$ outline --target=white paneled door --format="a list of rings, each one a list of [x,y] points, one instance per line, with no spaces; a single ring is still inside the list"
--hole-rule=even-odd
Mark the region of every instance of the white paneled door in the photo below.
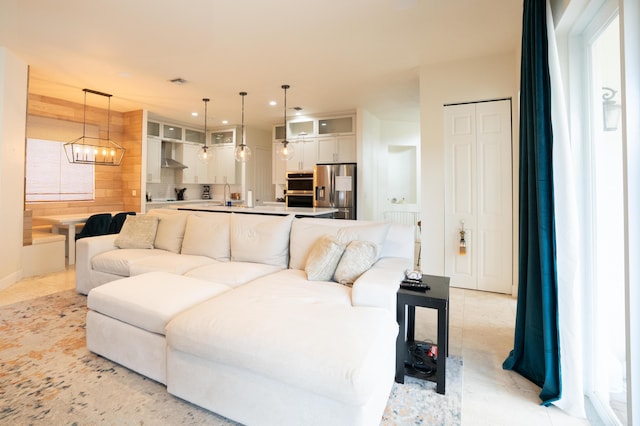
[[[511,100],[502,100],[444,106],[445,160],[445,274],[451,277],[451,286],[510,294],[512,290],[512,264],[513,258],[512,235],[512,159]],[[461,250],[461,231],[464,231],[466,250]]]

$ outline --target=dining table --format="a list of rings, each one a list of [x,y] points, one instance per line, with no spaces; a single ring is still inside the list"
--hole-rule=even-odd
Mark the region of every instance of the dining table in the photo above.
[[[80,213],[55,215],[33,216],[33,224],[48,224],[52,226],[52,232],[54,233],[66,235],[67,244],[68,262],[69,266],[75,264],[75,239],[77,226],[85,223],[89,217],[100,212],[93,212],[89,213]],[[113,212],[108,212],[113,215]]]

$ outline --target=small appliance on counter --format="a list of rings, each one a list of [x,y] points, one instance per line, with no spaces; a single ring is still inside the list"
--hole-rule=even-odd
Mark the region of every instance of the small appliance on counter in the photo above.
[[[205,200],[207,200],[211,199],[210,185],[203,185],[201,198]]]
[[[183,188],[181,189],[175,188],[176,196],[177,194],[177,199],[178,201],[182,201],[186,198],[184,198],[185,191],[186,193],[187,188]]]

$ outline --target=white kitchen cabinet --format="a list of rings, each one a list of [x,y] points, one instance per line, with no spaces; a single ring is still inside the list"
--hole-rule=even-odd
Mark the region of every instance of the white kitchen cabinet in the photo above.
[[[318,163],[332,163],[355,162],[357,161],[356,150],[356,139],[354,135],[347,135],[345,136],[331,136],[318,138],[317,143],[318,154],[317,157]]]
[[[272,183],[276,185],[280,184],[283,185],[286,183],[286,171],[287,161],[283,160],[278,157],[277,151],[281,144],[281,142],[273,143],[272,156]]]
[[[234,184],[236,180],[236,163],[234,155],[235,145],[221,145],[219,146],[212,146],[210,150],[212,157],[209,163],[209,183],[216,184]]]
[[[293,171],[304,170],[309,171],[313,170],[315,165],[318,161],[318,145],[316,139],[307,139],[294,142],[290,142],[294,149],[294,154],[292,159],[287,161],[286,168],[287,171]]]
[[[188,168],[182,169],[182,174],[181,183],[186,184],[208,183],[208,169],[207,164],[198,159],[198,154],[202,146],[198,144],[184,143],[179,145],[182,150],[182,156],[178,158]]]
[[[161,140],[158,138],[149,137],[147,140],[147,177],[146,181],[149,183],[161,183],[161,146],[162,148]]]

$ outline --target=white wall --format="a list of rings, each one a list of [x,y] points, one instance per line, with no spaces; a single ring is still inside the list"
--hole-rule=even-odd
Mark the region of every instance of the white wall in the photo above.
[[[357,111],[358,157],[358,220],[383,220],[385,211],[394,209],[405,210],[413,206],[407,205],[391,205],[388,200],[397,195],[389,185],[388,175],[389,171],[388,150],[389,145],[404,146],[415,146],[418,156],[420,151],[420,122],[411,122],[380,120],[376,116],[363,109]],[[414,159],[416,175],[420,177],[420,157]],[[420,182],[416,182],[415,187],[420,191]],[[413,205],[414,209],[420,207]],[[420,198],[419,192],[416,198]]]
[[[20,279],[22,274],[22,254],[23,226],[25,139],[28,71],[27,64],[14,55],[4,47],[0,47],[0,197],[2,204],[0,211],[0,221],[3,225],[2,242],[0,246],[0,288],[4,288]]]
[[[421,136],[422,196],[422,270],[426,273],[443,275],[444,271],[444,156],[443,133],[443,104],[495,99],[512,97],[513,101],[513,147],[514,171],[517,170],[518,88],[519,76],[517,51],[506,54],[470,59],[454,62],[424,65],[420,71]],[[517,187],[517,173],[514,173],[514,191]],[[514,224],[517,224],[517,216],[514,207]],[[514,192],[514,205],[517,205],[517,194]]]
[[[377,156],[375,155],[380,139],[380,120],[368,111],[363,109],[358,109],[357,114],[356,132],[357,134],[357,161],[358,165],[357,176],[358,183],[357,184],[358,191],[357,198],[357,219],[362,220],[371,220],[375,219],[375,204],[378,196],[378,192],[376,184],[376,171],[378,168]]]
[[[381,138],[377,152],[379,159],[377,171],[378,187],[380,192],[377,202],[377,212],[381,219],[385,211],[396,210],[409,210],[414,211],[420,209],[420,188],[421,184],[420,173],[420,122],[402,122],[381,120]],[[415,151],[405,151],[403,155],[397,154],[393,155],[397,157],[402,156],[402,164],[395,164],[397,161],[392,161],[388,151],[390,146],[397,147],[415,147]],[[390,200],[395,197],[398,201],[405,196],[407,202],[403,204],[393,204]],[[413,182],[407,182],[410,178]]]

